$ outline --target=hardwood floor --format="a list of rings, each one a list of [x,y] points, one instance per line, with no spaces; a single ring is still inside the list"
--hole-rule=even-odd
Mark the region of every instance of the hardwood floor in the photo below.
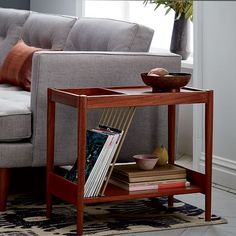
[[[214,214],[219,215],[227,219],[228,220],[228,224],[217,225],[200,227],[186,228],[185,229],[169,230],[158,232],[143,233],[135,234],[128,234],[128,236],[134,235],[137,236],[195,236],[236,236],[236,209],[235,205],[236,201],[236,195],[227,191],[219,189],[218,186],[213,187],[212,206],[212,210]],[[199,207],[204,209],[204,198],[202,194],[192,194],[188,195],[183,195],[176,198]]]
[[[236,236],[236,191],[232,189],[227,188],[214,184],[213,183],[212,196],[212,213],[220,216],[227,219],[228,224],[217,225],[200,227],[186,228],[185,229],[169,230],[159,232],[155,232],[134,234],[128,234],[128,236],[134,235],[137,236],[197,236]],[[199,194],[179,195],[177,198],[183,201],[201,208],[204,209],[204,197],[202,194],[198,193]],[[179,160],[183,165],[190,167],[192,162],[187,158],[183,158]]]

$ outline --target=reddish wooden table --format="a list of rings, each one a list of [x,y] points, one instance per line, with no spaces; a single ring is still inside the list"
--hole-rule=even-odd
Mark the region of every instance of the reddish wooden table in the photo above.
[[[185,87],[179,92],[151,93],[151,88],[144,86],[137,87],[92,88],[58,89],[48,89],[48,103],[47,150],[47,217],[50,218],[52,210],[52,195],[56,196],[66,201],[75,205],[77,209],[77,231],[78,235],[83,235],[83,212],[84,204],[132,199],[165,196],[169,196],[169,205],[173,205],[173,196],[179,194],[201,193],[205,194],[205,221],[211,221],[211,190],[212,168],[212,151],[213,117],[213,91]],[[187,170],[187,178],[191,183],[191,187],[183,188],[177,188],[131,192],[131,193],[110,184],[106,187],[105,195],[100,197],[84,198],[85,168],[85,153],[86,141],[87,119],[87,113],[89,109],[99,108],[141,106],[149,106],[168,105],[168,143],[169,163],[174,164],[175,142],[175,113],[177,104],[196,104],[199,103],[205,104],[205,172],[204,174],[188,169]],[[77,108],[78,116],[78,139],[77,143],[78,173],[78,183],[73,183],[58,175],[54,171],[54,147],[55,125],[55,103],[60,103]]]

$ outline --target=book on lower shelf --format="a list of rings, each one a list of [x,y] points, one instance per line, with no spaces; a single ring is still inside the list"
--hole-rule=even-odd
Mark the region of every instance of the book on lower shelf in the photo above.
[[[116,176],[115,177],[128,182],[139,182],[152,181],[156,181],[170,179],[175,179],[186,178],[186,172],[185,168],[169,164],[168,164],[161,166],[156,166],[154,169],[150,170],[140,170],[136,164],[134,163],[130,163],[132,164],[127,164],[115,165],[114,170],[113,168],[112,176]]]
[[[100,154],[98,159],[85,184],[85,188],[84,195],[86,197],[98,196],[99,193],[111,163],[116,150],[117,150],[118,145],[120,140],[123,133],[123,131],[119,131],[119,130],[108,127],[99,127],[91,131],[99,133],[101,134],[108,135],[108,141],[103,153]]]
[[[110,183],[112,184],[128,191],[136,191],[151,190],[155,190],[169,188],[185,187],[189,187],[190,186],[190,182],[185,179],[177,179],[169,180],[157,181],[139,182],[135,183],[131,183],[117,179],[112,176],[109,180]]]
[[[110,166],[113,160],[113,157],[116,151],[120,141],[123,131],[122,131],[108,127],[98,127],[94,129],[87,130],[86,145],[86,157],[85,176],[84,197],[91,197],[98,196],[101,188],[105,179]],[[77,160],[75,163],[65,176],[65,178],[71,181],[75,182],[78,176],[77,171]]]
[[[186,172],[185,168],[183,168],[173,165],[168,164],[163,166],[158,166],[151,170],[146,171],[141,170],[134,164],[129,164],[127,165],[116,165],[113,170],[111,177],[108,181],[112,184],[128,191],[156,190],[161,189],[167,188],[188,187],[190,186],[190,182],[186,178]]]

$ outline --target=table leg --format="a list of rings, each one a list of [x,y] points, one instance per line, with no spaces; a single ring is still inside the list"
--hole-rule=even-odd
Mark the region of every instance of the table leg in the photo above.
[[[211,218],[211,203],[212,173],[212,155],[213,135],[213,91],[209,91],[208,94],[208,101],[205,105],[205,174],[206,178],[205,201],[205,220],[210,222]]]
[[[0,168],[0,212],[5,211],[6,211],[7,201],[7,199],[9,184],[11,168]]]
[[[55,102],[52,102],[51,99],[51,92],[52,91],[48,90],[48,101],[47,110],[48,108],[47,115],[47,176],[46,195],[46,214],[47,218],[50,218],[51,217],[52,209],[52,195],[50,191],[50,172],[51,174],[54,170],[54,146],[55,126]]]
[[[83,96],[79,96],[77,108],[78,106],[78,121],[77,128],[78,126],[77,135],[78,142],[77,145],[77,162],[78,166],[77,167],[78,171],[77,196],[77,234],[79,235],[83,235],[83,227],[84,205],[84,190],[85,178],[86,146],[86,141],[87,119],[87,100],[86,96],[81,95]]]
[[[176,109],[176,105],[168,105],[168,163],[170,164],[174,164],[175,160],[175,131]],[[172,196],[168,196],[168,205],[169,207],[173,206],[173,194]]]

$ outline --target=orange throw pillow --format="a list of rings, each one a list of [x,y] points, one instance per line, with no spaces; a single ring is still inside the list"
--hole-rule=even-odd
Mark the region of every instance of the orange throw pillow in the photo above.
[[[31,85],[31,79],[32,61],[33,53],[37,51],[43,50],[44,49],[33,47],[27,46],[21,39],[9,52],[5,59],[1,68],[0,79],[0,83],[6,83],[21,87],[25,90],[30,91]]]

